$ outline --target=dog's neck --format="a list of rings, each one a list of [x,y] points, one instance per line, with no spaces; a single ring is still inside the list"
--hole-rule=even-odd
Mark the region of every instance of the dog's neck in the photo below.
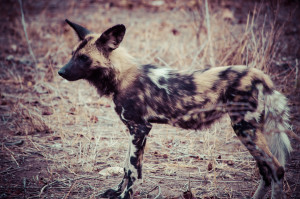
[[[122,90],[126,88],[135,80],[138,75],[138,68],[139,64],[137,62],[122,46],[111,52],[110,58],[112,66],[113,67],[115,71],[118,90]]]
[[[108,97],[113,94],[117,92],[117,84],[114,71],[110,69],[106,68],[102,68],[100,67],[96,69],[93,72],[87,79],[90,83],[96,87],[97,91],[100,96],[104,96]]]
[[[100,67],[94,70],[92,74],[87,79],[91,84],[95,86],[100,96],[104,96],[109,97],[118,93],[122,90],[129,86],[136,78],[138,74],[138,65],[134,58],[129,54],[127,52],[124,48],[121,47],[111,52],[109,58],[111,62],[111,67],[107,68],[103,67]]]

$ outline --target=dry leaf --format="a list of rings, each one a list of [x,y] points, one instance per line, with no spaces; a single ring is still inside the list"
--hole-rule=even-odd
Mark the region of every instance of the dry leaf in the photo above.
[[[213,168],[211,161],[210,163],[209,161],[208,168],[207,167],[208,171],[211,171]]]
[[[98,117],[94,115],[93,114],[90,118],[90,121],[93,123],[97,123],[98,121]]]

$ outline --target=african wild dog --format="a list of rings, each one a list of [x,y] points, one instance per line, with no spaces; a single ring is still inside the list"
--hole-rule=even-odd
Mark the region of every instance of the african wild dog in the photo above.
[[[65,20],[75,30],[80,40],[72,53],[72,58],[64,67],[59,70],[58,74],[64,78],[71,81],[85,79],[95,86],[100,96],[111,96],[115,105],[115,110],[124,124],[128,127],[130,134],[130,144],[124,167],[124,178],[116,189],[110,189],[98,196],[108,198],[131,198],[134,193],[135,187],[141,183],[143,154],[146,142],[146,138],[151,129],[151,123],[160,123],[169,124],[186,129],[199,129],[212,123],[226,113],[230,116],[233,128],[237,136],[255,158],[262,178],[253,198],[262,198],[272,184],[272,198],[284,198],[283,186],[284,168],[286,157],[292,149],[286,133],[296,135],[289,131],[288,107],[286,98],[274,89],[273,84],[269,77],[259,70],[245,66],[232,66],[218,67],[190,72],[180,72],[174,69],[158,67],[151,65],[138,65],[134,58],[127,53],[125,49],[119,46],[125,34],[125,25],[117,25],[100,34],[95,34],[80,25]]]

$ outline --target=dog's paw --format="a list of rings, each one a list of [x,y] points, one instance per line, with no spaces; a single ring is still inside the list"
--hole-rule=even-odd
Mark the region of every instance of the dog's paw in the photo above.
[[[96,198],[107,198],[112,199],[121,198],[119,197],[121,193],[120,192],[113,189],[109,189],[104,192],[97,195]]]

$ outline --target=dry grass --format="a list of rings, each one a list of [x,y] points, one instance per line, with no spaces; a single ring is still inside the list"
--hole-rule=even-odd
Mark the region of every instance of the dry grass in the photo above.
[[[237,3],[224,1],[219,5],[210,1],[190,1],[185,5],[170,2],[158,8],[133,5],[132,10],[118,7],[111,7],[107,4],[84,4],[68,3],[68,6],[59,3],[53,9],[50,3],[37,14],[25,15],[29,40],[37,61],[37,68],[31,67],[35,64],[27,51],[26,38],[15,40],[22,31],[21,16],[15,17],[9,30],[16,34],[6,35],[11,44],[6,47],[4,56],[5,60],[1,61],[1,83],[7,87],[1,89],[1,105],[3,133],[1,140],[2,144],[1,155],[7,161],[2,164],[4,179],[13,174],[10,167],[23,171],[33,167],[28,163],[20,163],[21,159],[34,158],[34,164],[40,164],[41,170],[34,168],[30,174],[22,176],[29,185],[13,186],[17,181],[4,180],[0,182],[11,184],[4,193],[12,197],[18,195],[18,190],[28,198],[41,197],[70,198],[94,198],[96,193],[117,183],[121,179],[122,175],[105,177],[97,174],[106,167],[116,166],[122,167],[127,147],[127,130],[114,112],[111,102],[106,99],[99,99],[94,89],[84,81],[68,82],[58,77],[57,70],[69,59],[71,50],[76,41],[76,37],[63,21],[66,17],[95,31],[100,32],[117,23],[124,23],[128,29],[123,44],[142,64],[152,63],[184,70],[194,70],[209,66],[243,64],[270,72],[278,54],[278,42],[283,26],[279,26],[275,20],[269,17],[275,13],[267,12],[267,4],[257,5],[251,13],[234,16],[233,10],[226,7],[227,4],[238,9],[247,10]],[[178,198],[187,188],[189,181],[192,192],[198,197],[239,198],[251,195],[257,186],[258,174],[255,168],[255,163],[245,147],[240,144],[230,127],[229,118],[225,117],[210,128],[200,131],[187,131],[163,125],[154,125],[146,148],[144,170],[145,181],[135,198],[153,198],[159,193],[164,198]],[[12,142],[18,140],[24,140],[22,148]],[[17,45],[16,51],[12,45]],[[254,5],[248,2],[248,6]]]

